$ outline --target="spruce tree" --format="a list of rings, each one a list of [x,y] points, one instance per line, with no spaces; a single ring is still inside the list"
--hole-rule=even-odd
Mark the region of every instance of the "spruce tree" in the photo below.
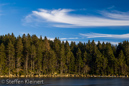
[[[90,70],[90,69],[88,65],[88,55],[86,51],[83,53],[83,74],[87,74]]]
[[[55,54],[56,54],[56,59],[57,59],[57,68],[58,70],[60,69],[60,46],[61,46],[61,42],[58,37],[58,39],[57,38],[55,38],[53,43],[53,49],[55,51]],[[59,71],[58,72],[59,72]]]
[[[24,63],[23,61],[24,65],[24,74],[27,75],[28,75],[28,73],[29,67],[28,69],[29,65],[28,62],[29,62],[30,48],[31,41],[26,39],[31,38],[29,36],[28,34],[28,38],[27,38],[25,34],[24,33],[22,38],[23,44],[23,52],[24,58],[23,59]]]
[[[103,70],[104,64],[103,66],[104,62],[104,57],[99,50],[98,50],[96,54],[96,62],[95,60],[96,66],[96,74],[101,74],[102,75],[104,71]]]
[[[80,51],[79,47],[76,53],[76,64],[78,71],[77,71],[79,75],[81,72],[81,68],[83,63],[82,60],[81,53],[81,49]]]
[[[35,66],[35,62],[37,58],[36,57],[36,48],[34,44],[32,44],[31,47],[31,60],[30,58],[31,64],[30,62],[31,66],[31,74],[35,74],[35,68],[36,70]]]
[[[9,74],[14,74],[15,70],[15,50],[13,45],[11,41],[9,40],[7,47],[7,51],[8,63],[8,71],[9,69],[8,74],[11,75]]]
[[[5,47],[3,43],[1,43],[0,48],[0,75],[4,75],[8,72],[6,71],[7,69],[7,65],[6,67],[7,63],[6,65],[7,61],[6,56]]]
[[[19,73],[22,67],[21,65],[22,61],[23,53],[23,45],[21,37],[20,36],[17,38],[16,45],[16,68],[17,74],[19,77]]]
[[[60,74],[66,73],[64,72],[67,70],[66,61],[65,50],[64,46],[64,42],[63,41],[61,45],[60,56]]]
[[[50,57],[49,64],[50,62],[49,67],[50,73],[53,74],[57,72],[56,70],[57,62],[56,55],[54,51],[52,49],[50,52]]]
[[[11,36],[10,34],[0,36],[0,75],[4,75],[9,74],[9,75],[13,74],[18,76],[22,74],[28,75],[31,74],[41,75],[42,74],[54,74],[58,73],[63,74],[99,74],[103,75],[104,74],[109,75],[114,74],[125,75],[129,74],[129,42],[125,41],[117,46],[111,45],[110,43],[106,43],[106,45],[103,41],[102,45],[99,41],[97,45],[96,45],[94,41],[94,39],[92,42],[88,41],[88,43],[83,43],[79,42],[77,45],[75,42],[71,42],[71,44],[69,44],[67,40],[65,43],[60,41],[59,39],[55,38],[55,40],[53,41],[48,40],[46,36],[43,40],[42,37],[39,38],[35,35],[30,36],[28,33],[27,37],[24,33],[21,39],[20,35],[17,39],[12,32]]]
[[[71,55],[70,51],[71,53],[70,47],[68,41],[66,41],[65,46],[65,52],[66,60],[67,70],[66,70],[68,74],[69,70],[69,68]]]
[[[41,37],[40,40],[39,39],[38,44],[36,50],[36,59],[37,57],[36,63],[36,67],[38,75],[40,75],[42,70],[42,66],[43,54],[43,42]]]
[[[44,43],[45,47],[44,45],[45,50],[43,52],[43,73],[46,74],[49,72],[49,67],[48,63],[50,58],[50,50],[51,50],[49,41],[48,40],[46,36],[44,39]]]
[[[117,66],[115,62],[117,62],[112,49],[111,46],[110,42],[109,44],[108,42],[106,45],[106,56],[108,59],[108,74],[114,74],[116,69],[116,65]]]
[[[70,57],[69,70],[69,74],[71,74],[75,73],[75,59],[74,55],[70,50]]]
[[[123,51],[121,50],[118,56],[118,62],[119,64],[118,73],[121,75],[127,74],[127,66],[125,61],[125,57]]]

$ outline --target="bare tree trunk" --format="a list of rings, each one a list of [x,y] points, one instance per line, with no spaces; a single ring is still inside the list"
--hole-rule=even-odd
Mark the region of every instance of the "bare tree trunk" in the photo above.
[[[19,76],[19,72],[21,64],[20,63],[20,58],[17,57],[17,76]]]
[[[26,75],[28,75],[28,52],[27,54],[25,64]]]
[[[10,76],[10,54],[9,56],[9,65],[8,63],[9,67],[9,73],[8,73]]]

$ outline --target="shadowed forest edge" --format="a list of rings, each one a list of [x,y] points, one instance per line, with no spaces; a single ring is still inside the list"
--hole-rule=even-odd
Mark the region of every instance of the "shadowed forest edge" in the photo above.
[[[30,36],[29,34],[27,35],[23,34],[22,37],[18,36],[19,37],[15,37],[13,33],[12,34],[8,34],[6,35],[0,36],[0,75],[14,75],[18,76],[25,75],[35,75],[56,74],[81,74],[88,75],[86,74],[95,75],[128,75],[129,73],[129,42],[127,41],[122,41],[124,42],[117,44],[119,45],[113,45],[107,42],[107,43],[102,42],[102,45],[99,41],[98,44],[95,44],[94,40],[90,42],[91,41],[86,40],[87,43],[84,43],[80,42],[77,44],[74,42],[69,43],[68,41],[64,42],[65,41],[60,41],[59,38],[55,38],[54,41],[48,40],[47,37],[42,38],[42,36],[39,38],[35,35]]]

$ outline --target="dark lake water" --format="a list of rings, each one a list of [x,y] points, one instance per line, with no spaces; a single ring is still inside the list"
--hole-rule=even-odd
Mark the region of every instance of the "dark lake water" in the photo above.
[[[38,85],[30,84],[14,84],[14,81],[13,84],[7,84],[7,82],[5,81],[6,83],[2,84],[1,82],[0,86],[129,86],[129,78],[33,78],[35,79],[31,78],[29,79],[38,80],[36,81],[40,80],[44,80],[43,81],[44,84],[36,84]],[[25,78],[18,78],[19,82],[21,80],[25,80]],[[2,79],[1,77],[0,81],[2,82],[2,80],[7,80],[7,79]],[[11,79],[13,81],[14,80],[16,79]],[[10,80],[9,78],[8,81],[9,80]]]

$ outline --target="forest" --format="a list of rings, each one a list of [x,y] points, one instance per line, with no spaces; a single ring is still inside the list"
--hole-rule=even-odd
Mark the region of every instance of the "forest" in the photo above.
[[[129,73],[129,42],[126,40],[122,42],[117,45],[112,45],[110,42],[102,43],[98,41],[97,45],[94,41],[86,40],[85,43],[80,42],[76,44],[73,40],[70,44],[68,41],[62,41],[58,38],[56,38],[52,41],[53,40],[47,40],[49,39],[45,36],[43,39],[42,36],[38,37],[35,35],[24,34],[20,36],[15,37],[13,33],[11,34],[1,35],[0,38],[0,75],[11,75],[9,74],[16,75],[30,75],[28,74],[34,75],[55,74],[85,74],[106,75],[128,75]]]

